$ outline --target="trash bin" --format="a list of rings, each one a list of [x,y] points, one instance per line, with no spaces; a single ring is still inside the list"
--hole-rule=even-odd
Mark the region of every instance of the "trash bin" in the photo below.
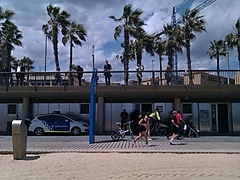
[[[13,154],[13,158],[17,160],[20,159],[24,159],[22,158],[26,157],[27,138],[27,127],[24,121],[22,120],[13,120],[12,123],[12,138]]]

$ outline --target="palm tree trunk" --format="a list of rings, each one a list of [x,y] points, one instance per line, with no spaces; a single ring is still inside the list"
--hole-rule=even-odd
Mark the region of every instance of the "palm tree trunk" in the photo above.
[[[187,58],[188,69],[189,77],[189,84],[191,85],[195,84],[193,82],[193,78],[191,64],[190,48],[190,42],[187,38],[186,43]]]
[[[124,49],[125,47],[124,56],[124,77],[125,85],[128,85],[128,80],[129,76],[128,72],[129,68],[129,33],[128,29],[124,29]]]
[[[73,47],[73,43],[71,38],[70,43],[70,58],[69,71],[72,71],[72,61]]]
[[[237,46],[238,57],[239,65],[239,70],[240,68],[240,46]]]
[[[217,83],[220,84],[220,76],[219,69],[220,71],[219,64],[220,64],[219,61],[219,51],[217,51]]]
[[[160,76],[161,86],[162,84],[162,57],[163,56],[159,55],[159,59],[160,69]]]
[[[70,43],[70,60],[69,69],[70,73],[72,70],[72,61],[73,47],[73,43],[71,38]],[[73,85],[74,84],[74,80],[71,72],[69,75],[70,85]]]
[[[56,70],[59,68],[58,52],[58,39],[57,30],[57,26],[54,26],[53,29],[53,41],[52,39],[53,45],[53,49],[55,58]]]

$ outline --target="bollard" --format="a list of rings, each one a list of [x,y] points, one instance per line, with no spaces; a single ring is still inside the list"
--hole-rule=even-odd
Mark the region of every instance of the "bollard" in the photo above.
[[[27,138],[27,128],[24,121],[22,120],[13,120],[12,123],[12,136],[13,154],[13,158],[17,160],[22,159],[25,157],[26,157]]]

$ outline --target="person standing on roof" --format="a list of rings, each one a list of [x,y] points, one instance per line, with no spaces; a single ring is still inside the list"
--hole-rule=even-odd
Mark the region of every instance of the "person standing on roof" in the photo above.
[[[149,116],[150,120],[149,122],[150,124],[148,127],[147,131],[149,140],[151,140],[150,132],[151,128],[152,127],[153,127],[156,122],[156,121],[160,121],[161,117],[160,116],[159,110],[157,107],[154,112],[153,110],[152,114],[151,112]]]

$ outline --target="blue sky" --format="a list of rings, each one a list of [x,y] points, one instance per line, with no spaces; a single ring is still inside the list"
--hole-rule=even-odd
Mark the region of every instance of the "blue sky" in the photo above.
[[[120,61],[116,59],[116,55],[121,53],[121,47],[122,35],[117,42],[113,39],[114,29],[118,24],[108,17],[110,14],[120,18],[125,4],[132,4],[134,9],[139,8],[144,12],[142,17],[147,25],[143,28],[150,34],[161,31],[164,24],[171,23],[172,7],[180,5],[178,11],[181,15],[189,5],[191,10],[204,0],[192,0],[184,5],[181,5],[185,0],[120,0],[116,1],[110,0],[45,0],[38,1],[34,0],[28,0],[14,1],[0,0],[2,8],[11,10],[16,13],[13,20],[22,32],[24,38],[22,40],[24,48],[16,47],[12,55],[19,59],[25,56],[29,57],[35,61],[35,71],[44,71],[44,50],[45,38],[41,28],[48,20],[46,10],[46,6],[50,4],[61,7],[61,10],[67,10],[71,15],[71,19],[84,25],[87,30],[87,41],[83,43],[82,47],[77,47],[74,49],[73,60],[73,64],[83,66],[84,70],[88,71],[92,70],[92,46],[94,43],[95,66],[102,71],[105,60],[108,59],[114,70],[123,70],[123,66]],[[240,16],[239,10],[240,4],[239,0],[217,0],[206,8],[201,11],[199,15],[203,15],[207,23],[206,25],[207,33],[196,34],[197,39],[191,44],[191,51],[192,65],[193,69],[216,69],[216,60],[210,60],[206,52],[210,45],[210,41],[222,39],[228,34],[234,32],[233,27]],[[69,46],[64,47],[59,41],[59,57],[61,70],[68,71],[69,63]],[[158,56],[152,57],[145,53],[143,59],[143,63],[148,70],[152,70],[152,60],[154,60],[155,71],[159,69]],[[51,42],[48,42],[47,55],[47,71],[55,71],[55,66]],[[186,59],[186,51],[178,55],[178,70],[187,70]],[[230,69],[238,69],[238,65],[236,48],[230,54]],[[226,58],[221,56],[220,69],[226,69]],[[135,70],[136,62],[130,62],[130,70]],[[167,57],[164,57],[163,68],[167,63]],[[178,13],[177,17],[181,17]]]

